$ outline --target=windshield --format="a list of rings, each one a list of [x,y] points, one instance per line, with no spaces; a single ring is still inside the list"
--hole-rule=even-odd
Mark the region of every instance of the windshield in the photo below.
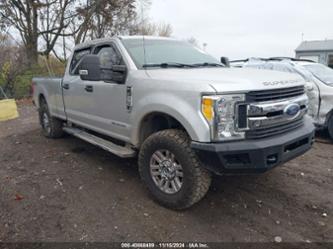
[[[192,65],[199,66],[198,64],[206,64],[200,66],[207,66],[222,65],[218,60],[199,49],[186,42],[168,39],[145,39],[145,50],[143,47],[143,38],[131,39],[125,39],[127,38],[121,40],[138,68],[142,69],[151,66],[161,65],[161,67],[167,67],[166,65],[176,66],[181,64],[184,65]]]
[[[332,84],[333,86],[333,69],[330,68],[321,64],[313,64],[309,65],[304,65],[304,67],[308,69],[313,75],[322,81],[327,84]]]

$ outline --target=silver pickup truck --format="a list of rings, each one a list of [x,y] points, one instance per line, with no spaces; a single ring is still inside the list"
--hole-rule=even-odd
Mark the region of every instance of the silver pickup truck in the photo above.
[[[39,111],[40,122],[46,137],[59,138],[66,132],[124,158],[138,156],[139,172],[152,197],[162,205],[175,209],[186,209],[204,197],[211,183],[211,174],[229,174],[262,173],[303,154],[312,147],[314,135],[314,126],[306,114],[308,107],[308,99],[304,90],[304,81],[299,75],[263,70],[229,68],[211,56],[185,42],[167,38],[145,37],[116,37],[96,40],[76,46],[70,58],[63,78],[33,78],[34,102]]]

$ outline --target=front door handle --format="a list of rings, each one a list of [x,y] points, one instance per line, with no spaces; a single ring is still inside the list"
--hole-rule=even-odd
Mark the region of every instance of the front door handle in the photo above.
[[[86,91],[89,92],[93,92],[93,86],[91,85],[86,85],[85,88]]]
[[[69,84],[66,83],[62,85],[63,89],[69,90],[68,89],[70,88]]]

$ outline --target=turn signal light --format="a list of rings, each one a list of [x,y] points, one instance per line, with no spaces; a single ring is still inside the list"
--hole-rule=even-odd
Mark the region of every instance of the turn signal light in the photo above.
[[[202,112],[205,117],[207,120],[208,121],[212,121],[214,116],[214,102],[212,98],[207,97],[203,97],[202,102]]]

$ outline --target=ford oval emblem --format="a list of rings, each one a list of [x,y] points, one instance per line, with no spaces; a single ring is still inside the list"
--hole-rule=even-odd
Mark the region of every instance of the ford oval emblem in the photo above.
[[[284,111],[284,112],[287,116],[292,117],[297,116],[295,115],[299,114],[300,110],[300,106],[299,105],[294,103],[295,104],[291,104],[286,107]]]

